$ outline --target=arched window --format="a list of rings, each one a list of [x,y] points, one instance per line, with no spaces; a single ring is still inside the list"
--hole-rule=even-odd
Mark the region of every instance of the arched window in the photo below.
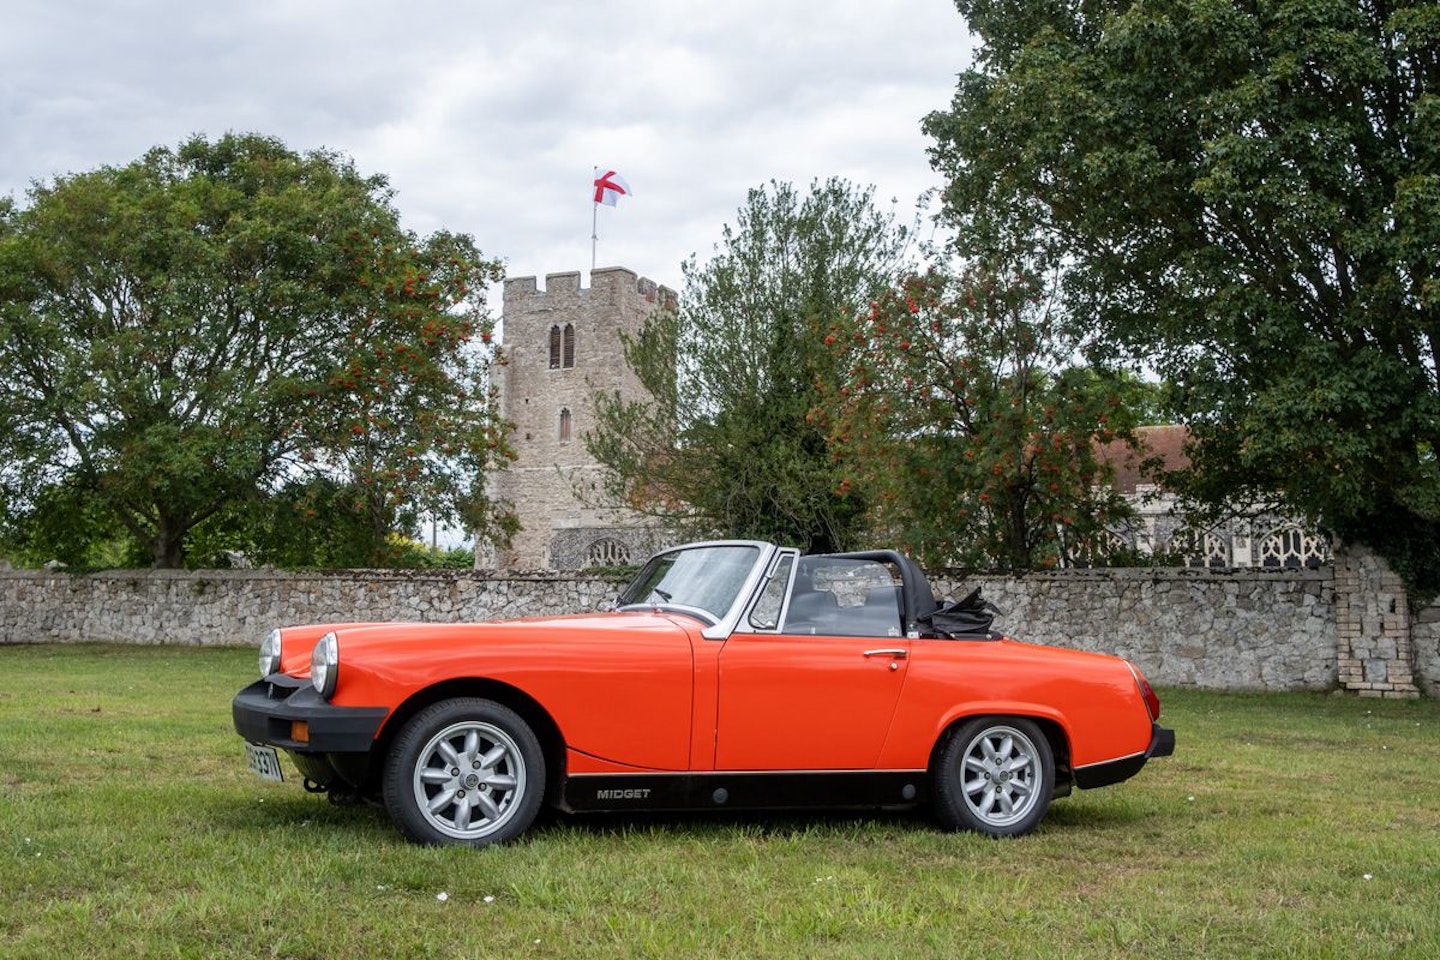
[[[1212,568],[1219,569],[1231,566],[1229,538],[1218,528],[1203,532],[1191,529],[1183,529],[1176,532],[1171,542],[1171,549],[1183,557],[1186,566],[1197,568]]]
[[[1328,543],[1322,538],[1307,532],[1297,525],[1287,524],[1272,531],[1259,542],[1259,562],[1262,567],[1294,569],[1299,568],[1315,569],[1329,559]]]
[[[575,330],[573,324],[567,323],[563,331],[563,359],[561,365],[566,369],[575,367]]]
[[[558,429],[557,434],[559,442],[569,442],[572,438],[572,415],[569,408],[562,408],[559,414]]]
[[[630,552],[627,546],[619,541],[612,538],[601,538],[594,541],[587,547],[585,567],[606,566],[622,566],[630,563]]]
[[[562,353],[562,332],[559,325],[552,325],[549,334],[549,369],[557,369],[561,367]]]

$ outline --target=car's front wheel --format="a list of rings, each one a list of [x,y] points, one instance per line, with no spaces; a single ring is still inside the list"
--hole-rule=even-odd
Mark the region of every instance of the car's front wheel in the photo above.
[[[933,778],[933,799],[937,818],[947,828],[971,830],[997,837],[1018,836],[1032,831],[1045,816],[1054,787],[1055,770],[1051,746],[1035,722],[1024,718],[992,717],[973,719],[955,730],[939,754]]]
[[[384,802],[393,821],[408,838],[421,844],[465,844],[480,846],[512,840],[529,827],[538,812],[545,790],[545,765],[539,741],[527,723],[510,708],[490,700],[461,697],[431,705],[409,721],[393,743],[383,773]]]

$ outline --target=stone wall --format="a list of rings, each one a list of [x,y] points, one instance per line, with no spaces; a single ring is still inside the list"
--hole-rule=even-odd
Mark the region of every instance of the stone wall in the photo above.
[[[0,644],[59,642],[101,642],[190,645],[255,645],[275,626],[300,623],[404,620],[445,622],[522,616],[538,612],[595,610],[608,603],[617,592],[617,585],[592,576],[545,573],[504,575],[459,571],[352,571],[322,574],[288,574],[265,571],[115,571],[82,576],[14,571],[0,573]]]
[[[1440,604],[1433,604],[1419,611],[1412,620],[1412,646],[1414,657],[1416,686],[1432,698],[1440,698]]]
[[[1119,654],[1136,661],[1157,685],[1264,690],[1327,689],[1340,685],[1370,696],[1440,695],[1440,607],[1431,606],[1413,617],[1411,649],[1387,649],[1370,627],[1385,627],[1383,616],[1342,638],[1340,610],[1349,605],[1364,612],[1367,602],[1344,601],[1333,570],[1215,572],[1179,569],[1068,571],[1015,578],[981,577],[958,584],[936,579],[936,591],[953,598],[978,585],[1000,609],[995,628],[1020,639]],[[80,576],[44,572],[4,571],[0,573],[0,644],[94,641],[178,645],[254,645],[274,626],[293,623],[386,620],[457,621],[600,609],[616,594],[618,584],[585,574],[452,571],[289,574],[261,571],[119,571]],[[1404,656],[1411,656],[1418,685],[1375,688],[1379,659],[1390,684],[1410,670]],[[1362,653],[1361,688],[1342,672],[1344,650]]]
[[[1240,571],[1221,573],[1199,570],[1158,568],[1057,572],[1014,578],[978,577],[963,584],[936,583],[936,591],[954,598],[979,585],[985,598],[999,607],[994,628],[1011,636],[1035,642],[1114,653],[1132,659],[1156,684],[1212,688],[1278,690],[1330,688],[1337,682],[1335,605],[1331,572],[1327,569],[1276,572]]]

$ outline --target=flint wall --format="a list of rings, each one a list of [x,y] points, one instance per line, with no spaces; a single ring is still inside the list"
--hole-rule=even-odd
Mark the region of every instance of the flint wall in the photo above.
[[[982,585],[983,595],[1000,609],[994,626],[1002,632],[1031,641],[1118,654],[1135,661],[1155,684],[1258,690],[1324,689],[1337,684],[1336,618],[1331,570],[1270,573],[1251,571],[1224,573],[1167,569],[1112,569],[1029,575],[1023,578],[976,578],[967,586]],[[941,591],[957,598],[968,584],[944,584]]]
[[[1414,667],[1417,686],[1428,696],[1440,699],[1440,603],[1426,607],[1418,612],[1412,624],[1412,631],[1414,655]]]
[[[982,577],[959,584],[936,579],[937,590],[954,598],[977,584],[1001,610],[995,626],[1021,639],[1121,654],[1138,662],[1156,684],[1242,690],[1328,689],[1339,685],[1369,696],[1440,695],[1440,607],[1426,608],[1404,625],[1414,634],[1407,650],[1385,640],[1386,618],[1352,617],[1343,640],[1333,569],[1314,571],[1203,571],[1164,569],[1071,571],[1014,578]],[[356,571],[320,574],[292,574],[263,571],[118,571],[79,576],[35,571],[0,571],[0,644],[92,642],[189,645],[254,645],[272,627],[286,623],[385,620],[457,621],[600,609],[615,593],[616,583],[576,573],[412,572]],[[1385,680],[1393,677],[1414,674],[1410,687]]]
[[[441,622],[517,617],[535,613],[597,609],[615,595],[616,585],[593,576],[548,573],[487,575],[470,571],[349,571],[318,574],[291,574],[267,571],[212,571],[194,572],[126,570],[75,576],[58,573],[0,571],[0,644],[92,642],[218,646],[256,645],[270,629],[281,625],[312,622],[354,622],[400,620]]]

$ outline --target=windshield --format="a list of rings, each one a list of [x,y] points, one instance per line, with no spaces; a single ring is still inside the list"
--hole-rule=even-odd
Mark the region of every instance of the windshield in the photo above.
[[[706,612],[719,621],[729,612],[761,553],[758,547],[750,545],[730,544],[681,549],[661,554],[651,559],[618,598],[618,606],[645,604],[694,608]]]

